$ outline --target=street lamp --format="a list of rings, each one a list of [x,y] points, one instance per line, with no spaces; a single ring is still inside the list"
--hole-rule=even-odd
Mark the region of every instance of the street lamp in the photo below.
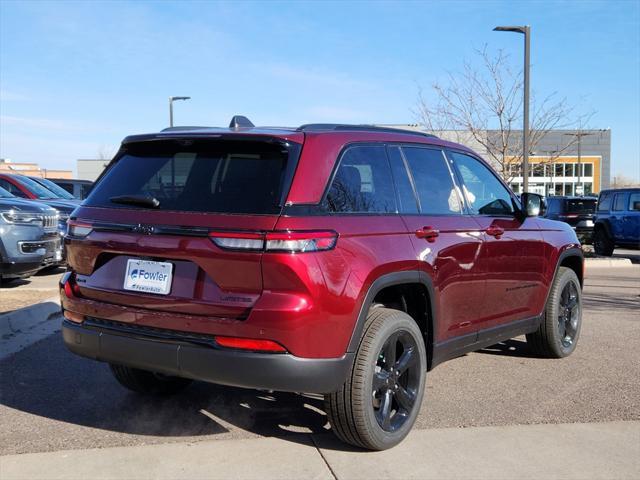
[[[173,127],[173,102],[177,100],[187,100],[191,98],[192,97],[184,96],[170,96],[169,99],[169,111],[170,127]]]
[[[577,153],[578,158],[577,159],[578,174],[577,175],[577,186],[580,186],[581,194],[582,196],[584,193],[584,187],[581,183],[581,172],[582,174],[581,167],[581,138],[587,136],[594,135],[594,132],[587,132],[579,131],[574,133],[564,133],[563,135],[567,136],[571,136],[577,139],[578,146]],[[574,190],[574,194],[576,193]]]
[[[531,27],[527,25],[525,26],[498,26],[493,29],[495,31],[503,31],[520,33],[524,35],[524,97],[523,101],[524,105],[523,110],[523,191],[528,192],[529,158],[529,94],[530,72],[530,35]]]

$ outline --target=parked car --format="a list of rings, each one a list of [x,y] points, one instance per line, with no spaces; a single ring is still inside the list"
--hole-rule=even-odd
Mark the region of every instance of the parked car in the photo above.
[[[599,196],[595,219],[594,236],[594,249],[597,255],[611,256],[616,247],[635,248],[640,248],[640,188],[623,188],[602,191]]]
[[[55,183],[65,190],[73,195],[77,199],[82,200],[87,197],[94,183],[88,180],[74,179],[51,179],[51,181]]]
[[[36,202],[23,200],[14,196],[6,190],[0,187],[0,280],[28,277],[44,267],[58,264],[62,259],[62,250],[61,237],[57,234],[58,212],[49,206]]]
[[[468,148],[424,134],[377,127],[320,124],[289,129],[255,128],[245,117],[234,117],[229,128],[175,128],[152,134],[127,137],[112,163],[71,219],[65,241],[70,269],[60,281],[64,340],[71,352],[109,363],[116,379],[127,388],[145,394],[168,394],[184,389],[193,379],[240,387],[323,394],[331,428],[344,442],[375,450],[390,448],[404,439],[417,418],[425,388],[425,372],[447,360],[525,333],[532,352],[557,359],[573,353],[580,333],[583,255],[575,233],[568,224],[538,218],[542,197],[524,193],[521,203],[489,165]]]
[[[64,199],[60,198],[53,192],[26,176],[17,174],[0,174],[0,186],[14,195],[21,198],[33,200],[43,203],[55,209],[59,212],[59,219],[58,230],[61,236],[65,234],[67,227],[66,223],[70,215],[78,205],[78,201]]]
[[[33,176],[29,176],[30,179],[38,183],[56,195],[58,198],[71,201],[74,203],[79,204],[80,200],[76,199],[72,194],[49,179],[38,177]]]
[[[570,225],[576,232],[578,239],[584,244],[591,244],[593,238],[594,218],[597,198],[589,197],[557,196],[551,196],[546,199],[547,207],[543,217],[553,220],[556,220],[564,222]]]

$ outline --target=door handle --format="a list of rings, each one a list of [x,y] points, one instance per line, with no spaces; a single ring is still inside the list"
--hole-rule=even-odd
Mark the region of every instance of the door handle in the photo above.
[[[492,225],[485,230],[486,234],[487,234],[494,237],[498,240],[504,233],[504,229],[498,226]]]
[[[418,230],[414,233],[418,238],[422,238],[426,240],[432,244],[439,235],[440,231],[430,226],[426,226]]]

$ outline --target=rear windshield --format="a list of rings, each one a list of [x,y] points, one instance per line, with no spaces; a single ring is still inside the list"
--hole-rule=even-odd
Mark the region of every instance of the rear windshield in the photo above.
[[[163,210],[220,213],[275,214],[280,212],[297,156],[297,144],[288,147],[282,144],[265,142],[195,141],[186,146],[173,141],[159,141],[127,146],[123,155],[111,165],[105,176],[101,178],[84,203],[84,205],[117,208],[150,208],[133,203],[113,203],[113,198],[126,196],[155,198],[159,204],[156,209]]]
[[[579,200],[566,200],[566,213],[591,213],[595,212],[596,204],[596,200]]]

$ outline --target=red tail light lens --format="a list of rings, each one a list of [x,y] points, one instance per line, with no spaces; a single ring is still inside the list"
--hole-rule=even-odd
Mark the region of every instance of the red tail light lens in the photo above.
[[[335,247],[337,241],[338,233],[331,231],[316,231],[314,232],[275,232],[266,234],[266,250],[276,252],[309,252],[329,250]]]
[[[256,232],[236,232],[214,231],[209,233],[210,238],[218,247],[229,250],[278,252],[299,253],[329,250],[335,247],[339,235],[333,231],[295,231],[260,233]]]
[[[222,337],[216,336],[215,339],[217,344],[224,347],[244,350],[277,353],[283,353],[287,351],[283,346],[271,340],[239,338],[235,337]]]
[[[69,220],[67,223],[67,235],[73,237],[79,238],[83,238],[90,234],[92,230],[92,225],[88,223],[81,222]]]

